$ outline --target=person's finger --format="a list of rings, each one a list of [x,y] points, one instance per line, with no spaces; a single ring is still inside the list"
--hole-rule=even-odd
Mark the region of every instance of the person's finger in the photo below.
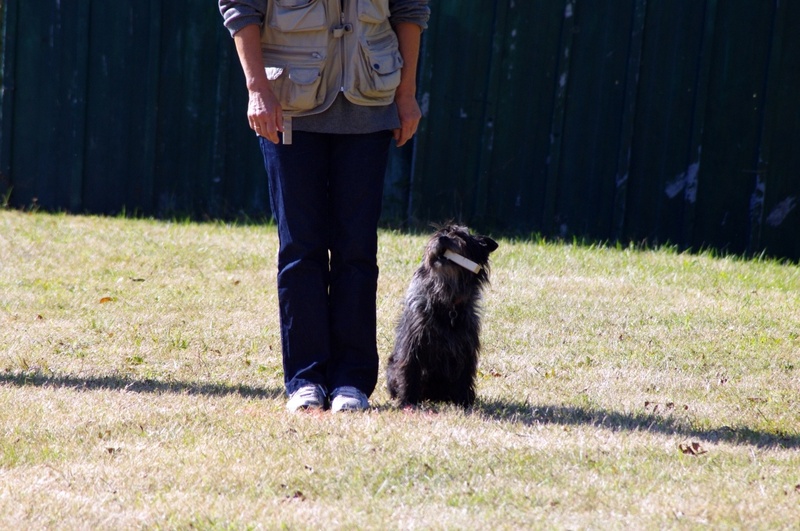
[[[402,124],[401,128],[393,130],[393,135],[396,142],[397,147],[401,147],[409,141],[416,133],[418,126],[418,121],[410,121]]]
[[[252,120],[251,127],[257,136],[263,137],[274,143],[279,143],[278,131],[283,129],[282,124],[279,126],[271,115],[266,118],[260,117],[254,117]]]

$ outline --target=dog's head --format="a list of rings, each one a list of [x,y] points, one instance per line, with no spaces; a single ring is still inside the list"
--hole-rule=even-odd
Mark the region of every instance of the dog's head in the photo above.
[[[467,227],[455,224],[449,224],[438,228],[427,244],[424,261],[428,268],[450,276],[466,278],[472,277],[480,283],[488,281],[489,255],[498,248],[497,242],[487,236],[476,235],[471,233]]]

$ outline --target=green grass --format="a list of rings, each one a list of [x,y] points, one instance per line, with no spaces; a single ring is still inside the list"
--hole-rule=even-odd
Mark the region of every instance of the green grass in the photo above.
[[[478,403],[472,411],[430,405],[415,411],[399,411],[388,401],[383,371],[404,291],[419,259],[425,236],[381,231],[378,333],[382,370],[370,413],[349,415],[286,413],[283,393],[275,284],[277,236],[273,226],[175,223],[0,211],[0,528],[203,529],[462,529],[795,528],[800,516],[800,270],[796,265],[699,254],[500,239],[484,304],[483,352],[478,379]]]

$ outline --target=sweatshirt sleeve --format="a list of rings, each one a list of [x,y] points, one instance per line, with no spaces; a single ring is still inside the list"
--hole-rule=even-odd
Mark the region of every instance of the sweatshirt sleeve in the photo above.
[[[266,10],[268,0],[218,0],[219,9],[222,16],[224,25],[229,31],[232,36],[237,32],[246,26],[255,24],[260,26],[263,22]]]
[[[428,0],[390,0],[390,21],[392,25],[407,22],[417,24],[423,29],[427,29],[427,24],[430,14],[430,10],[428,6]]]

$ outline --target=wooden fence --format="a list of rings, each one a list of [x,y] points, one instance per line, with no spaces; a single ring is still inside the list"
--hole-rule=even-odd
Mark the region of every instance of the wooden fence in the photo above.
[[[418,225],[456,217],[483,230],[608,241],[676,244],[684,248],[716,248],[727,252],[800,258],[800,87],[800,2],[761,0],[433,0],[430,27],[424,37],[419,94],[425,117],[413,148],[394,150],[386,180],[384,219],[388,222]],[[213,1],[122,0],[114,3],[67,0],[4,0],[0,108],[0,196],[15,206],[82,212],[225,218],[238,215],[261,219],[269,215],[266,181],[256,142],[246,123],[244,82],[231,42]]]

